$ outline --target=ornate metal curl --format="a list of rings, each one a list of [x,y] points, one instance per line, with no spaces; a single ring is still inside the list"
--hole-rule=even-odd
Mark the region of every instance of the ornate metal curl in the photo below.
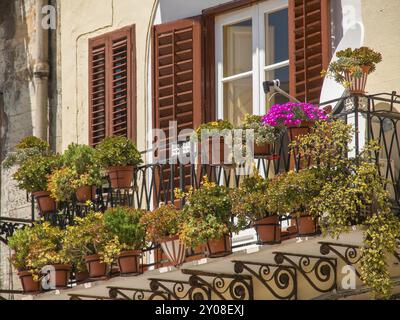
[[[245,271],[249,272],[254,277],[263,284],[274,297],[280,300],[297,300],[297,276],[296,269],[292,267],[280,265],[243,261],[233,261],[235,273],[241,274]],[[254,266],[258,268],[258,270],[253,270]]]
[[[318,256],[287,253],[279,252],[274,252],[275,256],[275,261],[279,266],[286,262],[297,270],[306,280],[314,290],[324,293],[337,290],[337,273],[336,275],[337,262],[335,258],[331,258]]]
[[[211,300],[211,295],[210,290],[206,287],[202,286],[196,287],[191,286],[189,282],[185,281],[170,280],[164,279],[150,279],[150,288],[153,293],[159,292],[161,291],[168,295],[169,300]]]
[[[185,269],[181,272],[190,276],[189,283],[193,289],[204,288],[208,288],[210,295],[210,301],[212,293],[219,299],[224,300],[254,300],[254,295],[252,277],[244,275],[237,275],[217,273],[213,273],[195,270],[187,270]]]
[[[325,242],[319,242],[320,246],[320,253],[325,256],[331,253],[335,254],[339,258],[346,264],[354,266],[359,262],[362,256],[361,253],[360,246],[337,243]],[[360,274],[356,268],[355,271],[357,277],[360,277]],[[342,249],[342,251],[339,250]]]
[[[107,287],[109,290],[109,297],[114,300],[129,300],[133,301],[154,300],[170,300],[170,297],[168,293],[161,291],[152,291],[148,290],[131,288],[117,287],[110,287]]]
[[[16,230],[22,229],[33,224],[31,220],[24,219],[20,219],[8,218],[0,217],[0,241],[1,241],[7,245],[8,241],[9,238],[13,235]]]

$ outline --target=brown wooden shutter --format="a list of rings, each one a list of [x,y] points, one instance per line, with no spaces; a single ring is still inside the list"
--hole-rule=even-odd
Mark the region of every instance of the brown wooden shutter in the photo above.
[[[290,66],[290,93],[301,101],[306,101],[315,103],[319,102],[323,79],[320,74],[322,70],[328,66],[330,59],[330,35],[329,0],[289,0],[289,44]]]
[[[90,40],[90,49],[89,54],[90,66],[89,77],[90,81],[89,86],[89,92],[90,96],[89,103],[90,107],[89,118],[89,141],[91,145],[97,145],[104,137],[116,135],[124,136],[136,141],[136,85],[135,81],[136,77],[135,42],[135,28],[132,26],[115,31]]]
[[[165,130],[167,137],[166,145],[169,141],[168,132],[170,121],[177,121],[178,127],[178,134],[182,129],[195,128],[200,125],[202,118],[202,33],[201,18],[195,17],[164,24],[154,26],[153,33],[153,101],[154,127]]]

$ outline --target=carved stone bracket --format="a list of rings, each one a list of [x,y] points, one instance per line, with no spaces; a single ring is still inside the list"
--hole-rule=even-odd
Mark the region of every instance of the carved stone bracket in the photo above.
[[[194,287],[190,285],[190,283],[186,281],[182,281],[166,279],[147,279],[150,280],[150,287],[151,291],[155,294],[161,292],[169,299],[166,300],[211,300],[211,292],[207,287],[203,286]]]
[[[247,275],[241,275],[217,273],[213,273],[195,270],[189,270],[185,269],[181,272],[184,274],[190,275],[189,283],[193,290],[203,289],[206,288],[210,294],[208,298],[215,300],[215,298],[222,300],[254,300],[254,295],[253,288],[252,277]]]
[[[355,266],[359,262],[361,258],[361,247],[356,245],[344,244],[340,243],[322,242],[318,242],[321,245],[320,250],[321,254],[325,256],[331,253],[333,253],[347,265]],[[361,277],[359,272],[355,267],[355,272],[357,277]]]
[[[262,283],[265,288],[277,299],[282,300],[297,300],[297,275],[296,268],[288,266],[244,261],[233,261],[235,273],[240,274],[244,272],[248,272],[255,278]]]
[[[110,287],[107,287],[109,290],[109,298],[116,300],[171,300],[170,296],[167,292],[159,291],[155,291],[140,289],[131,288],[117,287]]]
[[[337,289],[337,275],[336,271],[337,267],[337,261],[335,258],[331,258],[320,256],[287,253],[281,252],[274,252],[276,264],[281,265],[286,263],[293,267],[297,270],[298,274],[302,275],[312,288],[317,291],[323,293],[330,292]]]

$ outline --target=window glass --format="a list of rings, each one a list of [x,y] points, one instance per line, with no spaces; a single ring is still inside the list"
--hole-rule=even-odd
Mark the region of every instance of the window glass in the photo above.
[[[224,40],[224,44],[223,48],[224,52],[224,77],[227,77],[245,72],[252,71],[252,19],[225,26],[224,27],[223,34]]]
[[[266,22],[266,33],[265,31],[266,37],[265,41],[266,45],[266,59],[265,64],[269,65],[284,61],[289,59],[288,40],[288,9],[284,9],[275,12],[266,14],[265,20]]]
[[[281,83],[280,88],[286,92],[289,93],[289,67],[287,66],[288,67],[284,67],[266,72],[266,80],[269,81],[276,79],[279,79]],[[285,103],[289,101],[289,99],[284,96],[280,94],[276,94],[272,96],[271,93],[268,93],[267,98],[267,105],[270,106],[277,104]]]
[[[228,82],[224,84],[224,119],[228,120],[234,124],[234,125],[238,125],[243,118],[246,113],[252,114],[253,110],[252,77],[248,77],[242,79]]]

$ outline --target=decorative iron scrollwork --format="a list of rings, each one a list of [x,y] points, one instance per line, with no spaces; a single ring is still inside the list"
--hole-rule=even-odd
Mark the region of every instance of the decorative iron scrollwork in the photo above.
[[[99,301],[106,300],[112,300],[111,298],[102,296],[87,295],[79,294],[69,294],[70,300],[95,300]]]
[[[163,292],[168,295],[169,300],[211,300],[211,293],[209,289],[205,286],[201,286],[193,287],[189,282],[185,281],[179,281],[163,279],[150,279],[150,288],[153,293],[159,292]]]
[[[359,262],[361,258],[361,253],[360,246],[339,243],[323,242],[319,242],[320,246],[320,253],[325,256],[331,253],[335,254],[339,258],[347,265],[355,266]],[[361,277],[359,271],[356,268],[355,271],[357,277]]]
[[[107,287],[109,290],[109,298],[116,300],[134,300],[138,301],[145,300],[171,300],[170,296],[167,292],[159,291],[155,291],[140,289],[131,288],[117,287]]]
[[[274,252],[275,256],[275,261],[279,266],[286,262],[297,270],[311,286],[316,291],[324,293],[330,292],[337,289],[337,275],[336,273],[337,263],[336,259],[332,258],[318,256],[297,254],[278,252]]]
[[[207,288],[210,294],[209,299],[210,301],[213,294],[217,299],[226,300],[253,300],[254,296],[252,278],[251,276],[204,272],[196,270],[180,270],[185,274],[190,275],[189,283],[192,289],[196,289]]]
[[[24,219],[4,218],[0,218],[0,241],[1,241],[6,244],[8,243],[8,239],[13,235],[16,230],[22,229],[33,224],[31,220]]]
[[[235,273],[240,274],[246,271],[256,278],[257,280],[261,282],[274,297],[280,300],[297,300],[297,278],[296,269],[288,266],[244,261],[233,261]],[[254,271],[254,267],[259,268]]]

